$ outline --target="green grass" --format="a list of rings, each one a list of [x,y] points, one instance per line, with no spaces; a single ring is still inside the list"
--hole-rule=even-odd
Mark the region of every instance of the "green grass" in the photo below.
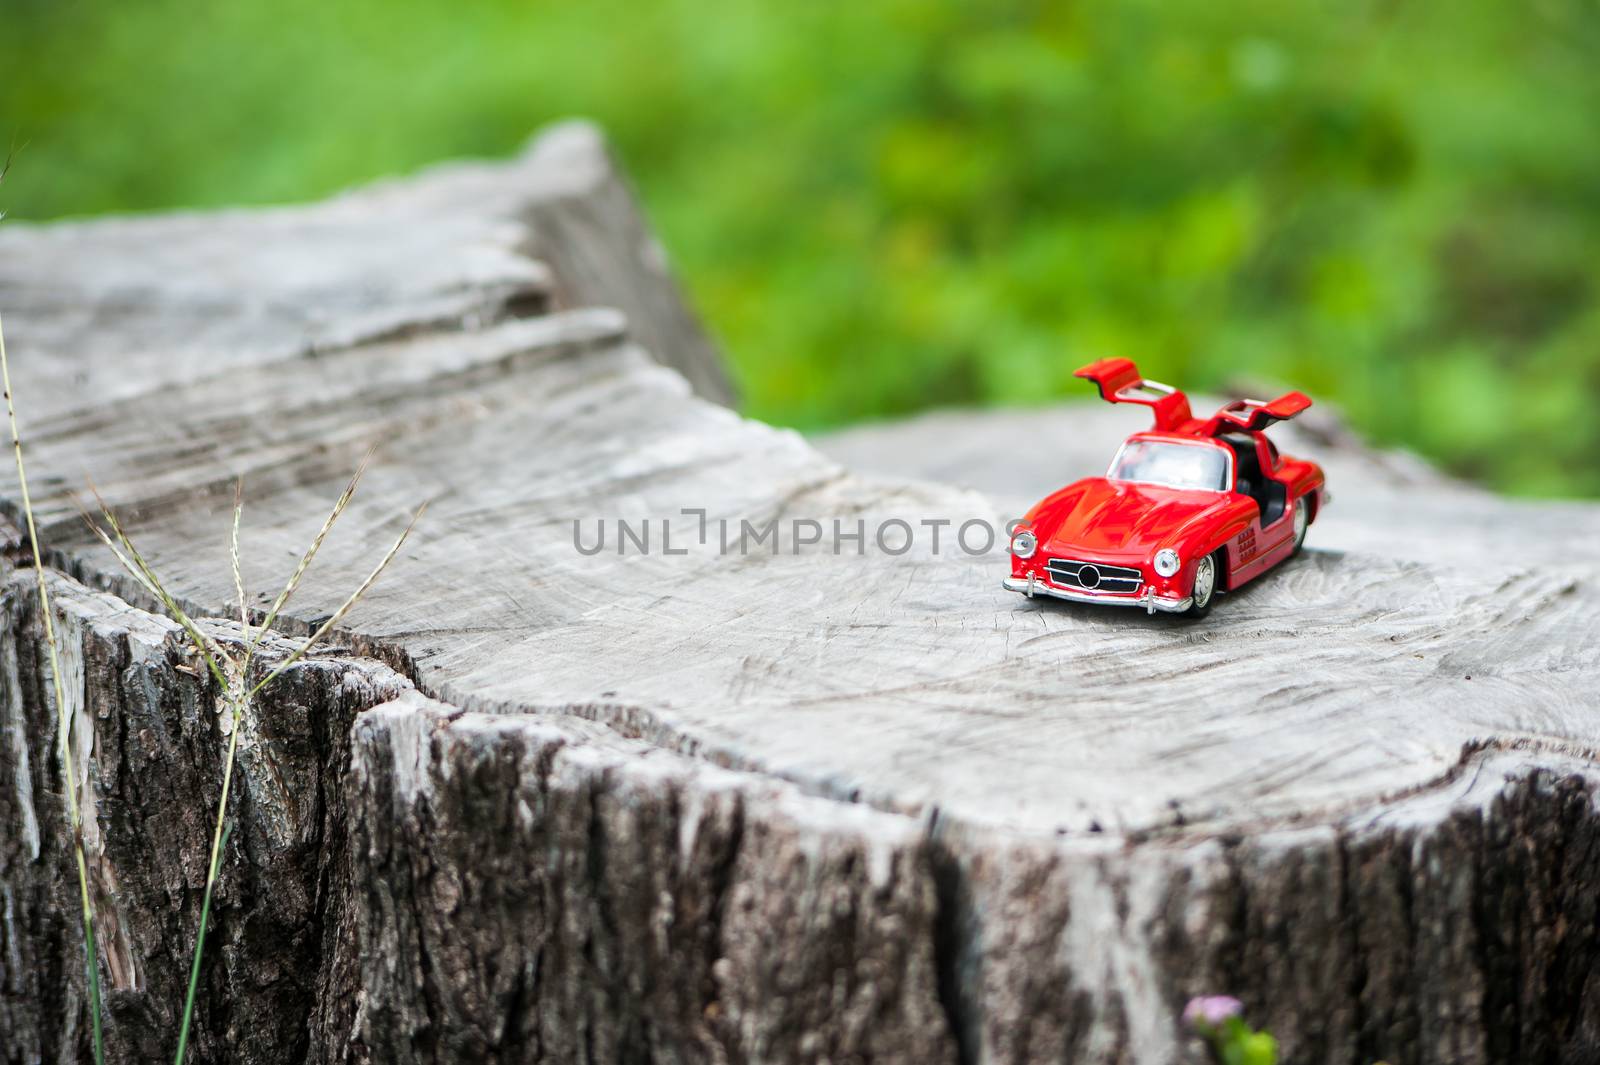
[[[254,630],[239,549],[239,534],[242,515],[242,482],[236,492],[230,541],[230,556],[243,649],[230,650],[208,634],[184,612],[144,556],[136,548],[113,511],[96,495],[101,519],[84,515],[90,526],[130,576],[177,622],[217,683],[218,700],[228,713],[228,742],[198,928],[180,1026],[176,1038],[174,1065],[184,1065],[199,984],[211,906],[232,826],[227,819],[239,735],[259,693],[322,641],[361,599],[397,555],[426,508],[422,506],[359,587],[294,650],[258,679],[251,673],[258,647],[294,594],[329,533],[353,497],[366,465],[363,461],[277,597]],[[99,1011],[96,999],[95,1051],[100,1061]],[[90,927],[87,894],[84,901],[86,938]],[[0,347],[0,367],[4,367],[4,349]],[[39,595],[45,595],[42,574]],[[92,941],[89,937],[92,981]]]
[[[509,153],[540,123],[578,113],[610,130],[701,310],[730,353],[749,414],[810,429],[945,404],[1039,403],[1085,393],[1070,371],[1095,356],[1127,354],[1154,376],[1200,390],[1246,377],[1290,383],[1342,408],[1376,442],[1412,447],[1456,472],[1519,494],[1600,495],[1600,310],[1595,299],[1600,273],[1600,8],[1586,0],[1199,4],[1127,0],[1103,3],[629,4],[242,1],[221,5],[23,0],[9,7],[0,39],[0,134],[24,141],[6,203],[17,217],[303,199],[448,156]]]

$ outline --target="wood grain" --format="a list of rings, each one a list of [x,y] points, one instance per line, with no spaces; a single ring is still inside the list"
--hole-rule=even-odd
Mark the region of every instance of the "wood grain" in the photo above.
[[[809,441],[731,413],[727,380],[593,129],[564,125],[509,164],[457,164],[306,207],[0,229],[0,292],[44,531],[70,610],[159,620],[79,523],[71,490],[90,474],[185,603],[202,615],[228,616],[226,531],[234,478],[244,477],[246,578],[270,596],[366,449],[376,461],[283,626],[302,634],[333,609],[422,500],[432,504],[410,547],[346,625],[349,652],[300,666],[361,676],[335,715],[310,681],[300,712],[327,740],[268,769],[261,736],[248,743],[233,868],[259,870],[223,889],[217,933],[230,944],[213,975],[199,1043],[214,1060],[551,1061],[1170,1061],[1188,1051],[1175,1017],[1190,993],[1234,991],[1298,1061],[1553,1061],[1591,1045],[1600,1016],[1600,834],[1593,757],[1600,740],[1600,506],[1503,501],[1361,444],[1316,410],[1279,441],[1326,464],[1336,503],[1312,527],[1307,554],[1222,602],[1204,623],[1027,600],[1001,590],[1005,553],[951,550],[962,522],[1003,523],[1045,491],[1100,468],[1137,416],[1097,405],[928,417]],[[96,880],[146,978],[118,983],[111,1042],[126,1049],[160,1041],[197,903],[195,871],[157,877],[147,851],[161,844],[203,863],[185,819],[163,833],[146,794],[109,772],[104,754],[125,748],[139,689],[157,692],[191,773],[175,789],[206,789],[205,686],[181,672],[170,634],[141,689],[129,664],[102,673],[91,791],[105,823]],[[72,933],[54,908],[60,801],[25,597],[12,583],[7,656],[18,664],[0,783],[20,826],[0,882],[25,904],[8,924],[4,1005],[25,1059],[70,1053]],[[275,867],[259,857],[299,808],[295,787],[273,784],[290,764],[317,793],[318,837]],[[259,965],[287,935],[301,951],[281,1002],[250,997],[275,979]],[[724,553],[718,524],[776,520],[777,544]],[[293,934],[263,929],[262,892],[306,898]],[[871,532],[895,518],[920,531],[906,554],[878,551]],[[89,624],[78,645],[127,664],[126,636]],[[653,524],[651,551],[616,550],[617,520]],[[833,522],[868,531],[863,552],[830,550]],[[247,1039],[246,1007],[298,1036]],[[591,557],[574,545],[605,519],[611,544]],[[948,521],[936,552],[924,521]]]

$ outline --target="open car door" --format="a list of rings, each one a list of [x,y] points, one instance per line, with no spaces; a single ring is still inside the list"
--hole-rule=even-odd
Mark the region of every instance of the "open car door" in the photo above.
[[[1216,435],[1232,431],[1258,432],[1279,421],[1288,420],[1312,406],[1311,398],[1300,392],[1294,390],[1266,403],[1254,400],[1237,400],[1222,407],[1205,426],[1203,435]]]
[[[1170,386],[1144,379],[1133,361],[1125,358],[1107,358],[1075,370],[1075,376],[1095,382],[1103,399],[1112,403],[1132,403],[1151,407],[1154,416],[1156,429],[1166,431],[1193,431],[1193,420],[1190,405],[1184,393]]]
[[[1094,381],[1106,402],[1139,404],[1152,408],[1156,430],[1186,433],[1198,436],[1215,436],[1234,431],[1258,432],[1277,422],[1291,418],[1313,405],[1309,396],[1297,391],[1287,393],[1269,402],[1237,400],[1226,405],[1204,422],[1194,419],[1187,396],[1173,387],[1143,378],[1134,362],[1124,357],[1098,360],[1077,370],[1074,376]]]

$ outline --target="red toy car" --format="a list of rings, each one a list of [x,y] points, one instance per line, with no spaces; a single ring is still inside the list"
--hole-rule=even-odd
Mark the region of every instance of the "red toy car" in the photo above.
[[[1186,395],[1171,387],[1143,379],[1133,361],[1121,358],[1100,360],[1075,372],[1096,383],[1107,402],[1141,404],[1153,409],[1155,428],[1131,435],[1115,456],[1105,477],[1082,479],[1039,502],[1018,525],[1011,540],[1012,573],[1003,586],[1025,594],[1202,616],[1209,611],[1217,592],[1235,589],[1296,553],[1328,497],[1319,465],[1281,454],[1263,432],[1272,423],[1291,418],[1312,405],[1307,395],[1293,391],[1267,404],[1246,399],[1228,404],[1207,420],[1193,418]]]

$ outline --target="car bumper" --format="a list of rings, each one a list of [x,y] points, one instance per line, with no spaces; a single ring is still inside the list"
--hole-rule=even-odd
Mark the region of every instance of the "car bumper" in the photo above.
[[[1177,599],[1156,596],[1149,588],[1136,595],[1108,594],[1066,589],[1051,585],[1032,576],[1026,579],[1009,576],[1003,580],[1003,588],[1030,596],[1043,595],[1075,602],[1103,605],[1142,607],[1152,614],[1157,611],[1180,613],[1189,609],[1192,599],[1188,597]]]

